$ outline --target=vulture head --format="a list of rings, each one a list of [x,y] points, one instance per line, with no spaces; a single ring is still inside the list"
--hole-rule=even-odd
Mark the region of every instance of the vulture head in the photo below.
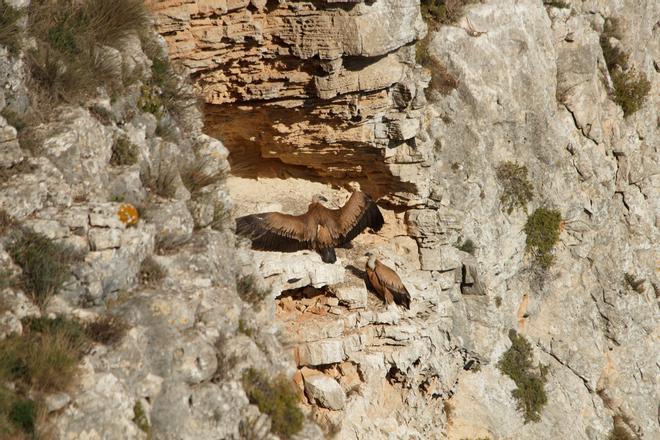
[[[322,202],[328,202],[328,199],[322,195],[320,194],[315,194],[312,198],[312,203],[315,204],[319,204]]]
[[[375,268],[375,262],[377,258],[375,254],[370,251],[364,254],[366,255],[364,256],[368,257],[368,261],[367,263],[370,269],[374,270]]]

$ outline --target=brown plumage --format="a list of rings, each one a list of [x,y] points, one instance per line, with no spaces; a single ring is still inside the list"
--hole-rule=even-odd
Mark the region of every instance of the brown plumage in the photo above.
[[[366,272],[369,283],[376,292],[384,301],[388,305],[394,303],[401,305],[410,310],[410,294],[398,275],[394,270],[380,262],[373,254],[368,253],[369,259],[366,265]]]
[[[305,249],[317,250],[325,263],[334,263],[336,259],[334,248],[348,243],[368,227],[378,232],[384,223],[382,215],[374,201],[361,191],[355,191],[341,209],[330,209],[320,204],[322,200],[327,201],[324,197],[317,195],[313,197],[306,213],[301,215],[292,215],[275,212],[253,214],[237,218],[236,223],[236,232],[251,239],[253,249],[289,252]]]

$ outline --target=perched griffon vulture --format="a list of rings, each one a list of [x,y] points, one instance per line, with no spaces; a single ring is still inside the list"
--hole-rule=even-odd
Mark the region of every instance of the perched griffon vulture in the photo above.
[[[306,249],[314,249],[320,254],[324,262],[333,264],[336,260],[335,247],[346,244],[368,227],[376,231],[380,230],[384,222],[382,215],[374,201],[361,191],[355,191],[341,209],[329,209],[322,205],[321,201],[328,201],[323,196],[315,195],[305,214],[295,215],[272,212],[248,215],[236,219],[236,232],[251,239],[253,249],[290,252]]]
[[[394,303],[401,305],[410,310],[410,295],[397,273],[389,267],[380,262],[373,253],[367,253],[368,259],[366,266],[366,272],[369,283],[376,292],[388,305]]]

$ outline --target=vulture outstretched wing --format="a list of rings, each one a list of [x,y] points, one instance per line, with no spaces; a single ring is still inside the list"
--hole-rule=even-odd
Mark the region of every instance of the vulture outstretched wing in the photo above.
[[[276,212],[270,212],[243,216],[236,219],[236,233],[251,238],[254,249],[269,250],[275,250],[285,252],[292,252],[310,248],[310,238],[306,232],[305,223],[300,216],[289,215]]]
[[[409,309],[410,307],[410,295],[407,289],[396,272],[387,266],[377,261],[376,263],[375,274],[381,286],[389,290],[393,295],[395,303],[403,305]]]
[[[349,242],[368,227],[376,231],[380,230],[384,223],[383,217],[376,203],[367,195],[360,191],[355,191],[342,208],[333,211],[338,227],[338,245],[342,245]]]

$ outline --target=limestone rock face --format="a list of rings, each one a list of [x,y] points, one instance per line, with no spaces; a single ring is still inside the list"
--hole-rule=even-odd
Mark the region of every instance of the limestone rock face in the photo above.
[[[296,175],[340,182],[349,177],[359,182],[372,193],[401,202],[425,191],[423,181],[411,179],[419,173],[416,164],[429,157],[430,142],[413,141],[421,125],[424,79],[415,74],[413,43],[425,35],[427,27],[421,17],[418,3],[411,0],[393,0],[317,3],[286,2],[269,4],[240,2],[231,5],[224,0],[200,2],[188,0],[177,2],[159,2],[153,5],[157,27],[169,44],[171,57],[180,61],[198,77],[197,86],[207,104],[206,131],[222,140],[231,153],[230,160],[236,174],[254,176],[267,169],[279,175]]]
[[[411,43],[425,35],[416,12],[405,2],[342,3],[281,3],[275,5],[175,2],[156,5],[159,26],[174,55],[199,74],[197,85],[208,103],[207,130],[227,143],[236,180],[228,182],[237,212],[304,212],[312,191],[330,195],[332,207],[342,206],[336,190],[356,181],[388,208],[386,228],[377,235],[363,234],[349,248],[336,251],[342,266],[318,269],[338,276],[313,278],[317,256],[253,252],[273,287],[282,334],[300,368],[299,387],[315,420],[341,438],[558,438],[605,439],[616,421],[638,436],[657,436],[656,409],[645,397],[657,386],[651,352],[658,330],[652,306],[660,284],[657,276],[658,150],[658,23],[660,6],[652,1],[555,2],[492,0],[468,5],[454,24],[432,28],[422,50],[431,61],[430,70],[443,68],[454,80],[455,87],[443,93],[429,85],[429,72],[415,64]],[[549,367],[546,388],[549,400],[538,423],[524,423],[510,392],[516,387],[495,365],[509,345],[508,329],[522,333],[533,345],[535,360]],[[609,42],[629,54],[629,65],[648,77],[652,91],[639,111],[626,117],[613,99],[613,84],[600,44],[608,19],[618,19],[620,30]],[[387,309],[363,285],[363,252],[376,249],[399,271],[413,298],[411,310]],[[526,250],[525,221],[539,207],[557,208],[562,216],[560,240],[554,249],[555,264],[548,272],[538,272]],[[526,209],[507,212],[501,201],[504,189],[496,168],[508,160],[526,166],[534,195]],[[332,409],[308,388],[306,377],[315,374],[338,382],[346,396],[343,410]],[[298,14],[308,20],[299,28]],[[334,185],[320,190],[319,182]]]

